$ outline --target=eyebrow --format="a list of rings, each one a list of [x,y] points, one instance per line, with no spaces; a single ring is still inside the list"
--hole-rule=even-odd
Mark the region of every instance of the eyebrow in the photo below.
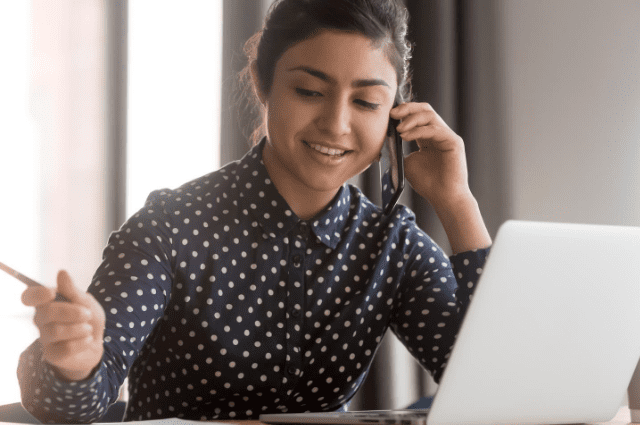
[[[302,65],[290,69],[287,71],[303,71],[322,80],[326,82],[332,83],[336,84],[336,79],[319,70],[306,66]],[[374,86],[385,86],[390,88],[388,84],[384,80],[380,79],[360,79],[352,81],[351,86],[355,88]]]

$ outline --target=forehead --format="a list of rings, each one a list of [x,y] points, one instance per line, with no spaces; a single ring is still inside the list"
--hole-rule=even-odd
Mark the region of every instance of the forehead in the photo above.
[[[308,67],[322,71],[331,77],[329,83],[349,86],[356,79],[382,79],[394,92],[397,85],[395,70],[385,55],[383,48],[376,48],[368,38],[360,34],[355,34],[338,31],[326,30],[311,38],[296,44],[288,49],[279,60],[275,72],[290,77],[297,75],[310,75],[302,71],[288,71],[292,68],[301,67]]]

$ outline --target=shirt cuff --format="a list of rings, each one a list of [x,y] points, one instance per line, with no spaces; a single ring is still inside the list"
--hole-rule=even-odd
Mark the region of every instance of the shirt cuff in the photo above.
[[[43,370],[45,378],[49,381],[53,382],[55,385],[60,386],[81,387],[84,388],[89,385],[94,381],[98,383],[101,375],[100,372],[103,362],[96,366],[85,380],[79,381],[71,381],[66,379],[57,371],[55,367],[44,361],[43,364]]]
[[[43,362],[42,375],[46,383],[44,388],[50,388],[57,397],[65,398],[64,406],[69,406],[70,410],[83,410],[91,405],[95,405],[93,398],[101,384],[103,379],[104,365],[104,361],[95,367],[89,377],[81,381],[70,381],[62,377],[53,366],[48,364],[47,362]]]
[[[491,247],[476,249],[455,254],[449,257],[451,262],[454,275],[458,284],[458,289],[456,293],[459,302],[462,302],[465,306],[469,301],[474,291],[490,251]]]

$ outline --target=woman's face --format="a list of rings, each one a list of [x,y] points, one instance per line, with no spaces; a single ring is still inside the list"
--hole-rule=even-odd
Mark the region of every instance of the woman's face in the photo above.
[[[381,49],[373,49],[369,39],[362,35],[336,31],[323,31],[316,36],[290,47],[277,62],[271,91],[268,97],[262,99],[266,109],[268,143],[265,148],[264,159],[270,173],[277,172],[295,186],[315,193],[320,192],[336,192],[345,181],[367,169],[379,156],[386,134],[389,117],[397,89],[396,73]]]

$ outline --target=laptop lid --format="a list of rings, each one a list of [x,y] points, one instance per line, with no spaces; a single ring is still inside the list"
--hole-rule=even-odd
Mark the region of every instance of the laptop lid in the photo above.
[[[400,423],[437,425],[526,424],[551,424],[606,421],[617,413],[640,354],[640,227],[630,227],[533,222],[509,220],[501,226],[467,312],[430,411],[395,418]],[[288,414],[261,415],[261,421],[267,423],[349,423],[358,424],[393,423],[394,412],[371,411],[367,412]]]
[[[615,416],[624,398],[625,392],[640,355],[640,228],[634,227],[514,221],[507,221],[500,228],[463,323],[429,415],[428,425],[470,424],[543,423],[549,424],[605,421]]]

